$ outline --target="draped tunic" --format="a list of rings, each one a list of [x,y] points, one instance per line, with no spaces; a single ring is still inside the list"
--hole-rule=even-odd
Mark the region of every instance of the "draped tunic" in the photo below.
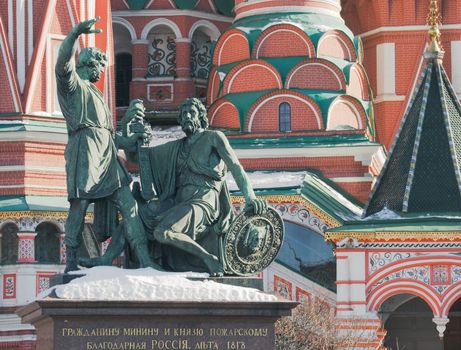
[[[72,62],[68,62],[61,70],[56,69],[57,93],[60,106],[67,125],[68,135],[68,143],[65,150],[68,198],[97,199],[109,196],[122,186],[130,183],[131,177],[118,158],[114,132],[111,114],[101,92],[90,82],[79,77]]]

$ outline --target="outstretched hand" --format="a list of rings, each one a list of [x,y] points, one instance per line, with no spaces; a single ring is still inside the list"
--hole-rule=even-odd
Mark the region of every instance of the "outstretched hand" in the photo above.
[[[102,29],[94,28],[92,28],[97,21],[99,21],[100,17],[98,15],[98,17],[84,21],[78,23],[76,27],[77,35],[86,34],[93,34],[102,33]]]
[[[267,207],[268,205],[266,200],[256,198],[246,202],[244,210],[247,212],[257,214],[255,215],[260,215],[267,211]]]

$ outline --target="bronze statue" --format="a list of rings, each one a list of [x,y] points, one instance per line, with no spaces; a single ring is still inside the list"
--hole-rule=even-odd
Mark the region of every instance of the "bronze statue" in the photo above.
[[[114,131],[111,114],[100,92],[93,83],[99,80],[107,62],[105,54],[97,48],[85,48],[80,52],[77,64],[75,60],[78,37],[83,34],[100,33],[101,29],[93,29],[93,25],[100,19],[96,18],[79,23],[71,30],[61,45],[55,70],[57,83],[57,96],[68,128],[68,143],[65,151],[68,197],[70,208],[65,227],[65,242],[67,250],[67,259],[66,272],[77,270],[77,249],[80,245],[86,212],[90,203],[95,202],[96,206],[113,204],[123,216],[127,241],[136,253],[140,266],[160,267],[151,260],[147,247],[147,239],[138,214],[137,204],[129,188],[131,177],[117,157],[117,148],[131,148],[143,134],[132,134],[131,137],[117,135]],[[143,109],[134,102],[127,111],[128,119],[143,118]],[[111,211],[115,218],[116,211]]]

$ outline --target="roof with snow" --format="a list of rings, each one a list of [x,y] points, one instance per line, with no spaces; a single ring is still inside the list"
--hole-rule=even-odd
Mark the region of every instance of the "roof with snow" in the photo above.
[[[365,217],[387,208],[398,213],[440,213],[461,212],[461,106],[443,67],[441,63],[442,52],[429,52],[425,54],[427,62],[419,83],[416,87],[406,113],[404,117],[387,161],[371,193],[370,198],[365,210]]]

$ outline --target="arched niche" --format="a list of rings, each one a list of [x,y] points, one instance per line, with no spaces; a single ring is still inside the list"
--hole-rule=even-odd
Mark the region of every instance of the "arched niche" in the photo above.
[[[145,35],[148,42],[148,58],[147,77],[155,77],[176,76],[176,40],[178,37],[178,29],[169,25],[169,23],[160,22],[152,27],[149,31],[144,30],[142,35]]]
[[[427,350],[444,350],[443,343],[440,339],[435,325],[433,321],[434,315],[430,306],[421,298],[412,294],[396,294],[390,297],[383,302],[380,308],[379,314],[383,322],[384,327],[387,332],[383,345],[390,349]]]
[[[9,264],[16,264],[18,259],[18,236],[17,234],[19,230],[18,226],[15,223],[9,222],[3,224],[0,228],[0,243],[1,249],[0,254],[0,264],[4,265]]]
[[[35,238],[35,259],[38,263],[47,264],[60,264],[60,235],[61,233],[58,227],[54,223],[48,222],[42,222],[37,226],[36,231],[37,234]]]
[[[200,79],[205,80],[209,78],[212,61],[212,40],[209,34],[202,28],[197,28],[199,29],[195,30],[191,38],[191,51],[190,64],[191,76],[196,79]]]

